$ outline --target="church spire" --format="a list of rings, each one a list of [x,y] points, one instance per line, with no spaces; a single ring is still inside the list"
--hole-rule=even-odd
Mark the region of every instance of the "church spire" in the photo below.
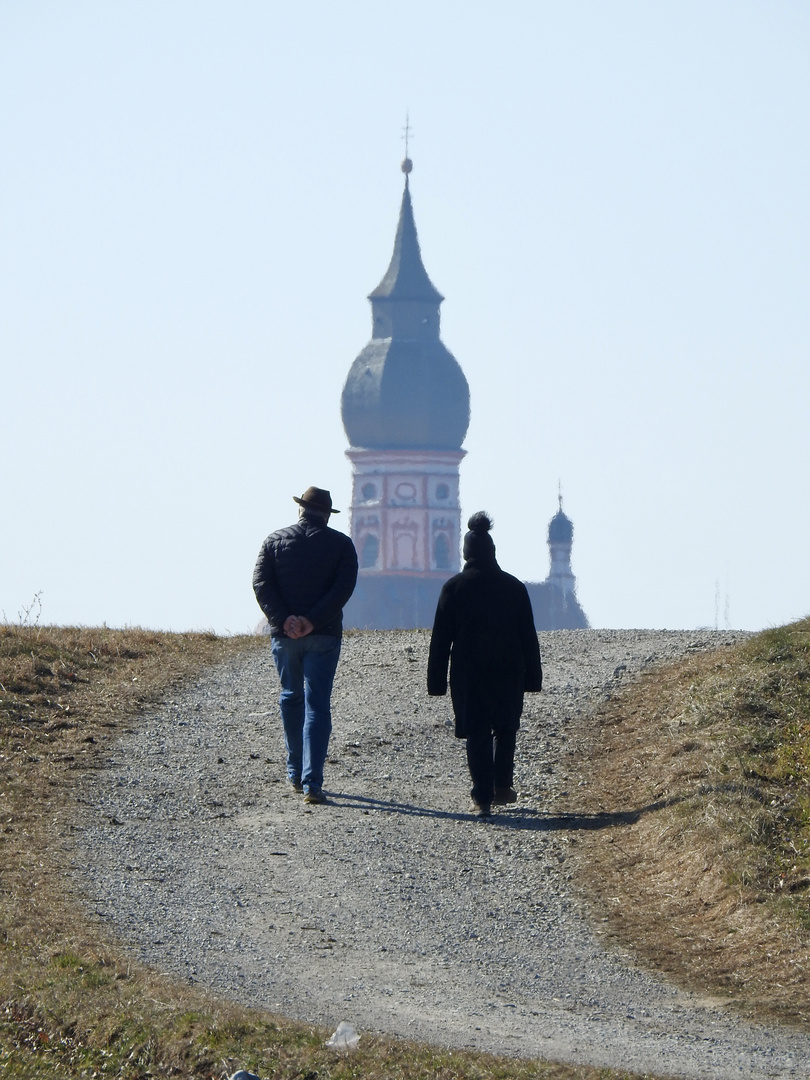
[[[406,156],[400,167],[405,175],[405,184],[391,262],[381,282],[368,296],[373,305],[375,300],[394,300],[427,302],[438,306],[444,298],[431,282],[423,263],[415,223],[409,187],[409,176],[413,166],[412,161]]]
[[[563,502],[560,483],[558,489],[559,510],[548,524],[548,543],[551,559],[550,573],[546,580],[561,589],[563,596],[576,591],[576,582],[571,566],[571,553],[573,537],[573,524],[562,509]]]
[[[341,409],[345,431],[352,448],[400,450],[460,451],[469,423],[469,387],[460,366],[440,339],[440,305],[443,298],[430,281],[421,259],[409,189],[410,157],[402,162],[405,184],[394,247],[389,267],[378,287],[369,296],[372,309],[372,338],[353,363],[343,390]]]

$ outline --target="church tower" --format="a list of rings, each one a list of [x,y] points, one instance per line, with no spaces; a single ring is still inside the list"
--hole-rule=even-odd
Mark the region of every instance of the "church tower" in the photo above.
[[[576,593],[576,580],[571,567],[571,553],[573,538],[573,523],[562,511],[562,497],[560,494],[558,511],[551,520],[548,527],[548,543],[550,555],[550,568],[547,580],[561,591],[564,597]]]
[[[360,567],[357,588],[346,610],[346,626],[383,629],[431,626],[441,584],[459,570],[460,537],[459,465],[466,453],[462,448],[470,417],[469,387],[460,366],[440,339],[440,305],[444,299],[430,280],[422,262],[409,188],[410,158],[402,162],[405,183],[392,257],[381,283],[369,294],[372,310],[372,337],[351,366],[343,391],[341,405],[343,424],[351,448],[346,453],[352,465],[351,535],[358,553]]]
[[[571,565],[571,557],[574,529],[573,523],[562,510],[562,495],[559,494],[559,510],[550,520],[547,534],[550,557],[550,567],[548,575],[543,582],[526,582],[534,613],[537,630],[576,629],[587,629],[589,625],[588,619],[577,598],[575,577]]]

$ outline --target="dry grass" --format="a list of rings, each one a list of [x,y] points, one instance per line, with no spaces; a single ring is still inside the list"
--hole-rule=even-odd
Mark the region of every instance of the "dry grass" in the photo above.
[[[747,1012],[771,1015],[806,1027],[810,1017],[810,620],[759,635],[741,646],[648,674],[599,715],[594,750],[585,766],[588,811],[605,815],[603,828],[582,833],[577,848],[589,896],[613,936],[636,951],[647,963],[694,990],[729,997]]]
[[[362,1038],[360,1051],[344,1057],[323,1047],[328,1032],[233,1005],[144,969],[84,915],[63,867],[70,856],[71,799],[117,733],[135,725],[144,710],[205,666],[263,645],[259,638],[221,639],[205,634],[160,634],[139,630],[79,629],[0,625],[0,986],[0,1072],[10,1080],[98,1077],[144,1080],[148,1077],[218,1080],[243,1067],[277,1080],[478,1080],[583,1080],[631,1078],[629,1074],[595,1068],[518,1061],[424,1047],[392,1039]]]

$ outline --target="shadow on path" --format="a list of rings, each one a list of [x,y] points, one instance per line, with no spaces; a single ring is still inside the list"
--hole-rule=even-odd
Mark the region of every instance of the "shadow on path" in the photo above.
[[[656,812],[689,800],[722,792],[739,794],[758,802],[767,801],[768,795],[755,785],[731,782],[717,785],[702,785],[693,792],[660,799],[638,808],[621,811],[602,811],[595,813],[559,812],[555,813],[515,805],[493,806],[492,818],[481,820],[475,812],[448,812],[404,802],[340,793],[329,794],[329,802],[336,806],[353,807],[368,812],[396,813],[405,815],[458,821],[479,820],[484,824],[494,824],[504,828],[542,832],[561,831],[579,831],[608,829],[635,824],[643,815]]]
[[[635,824],[644,814],[658,811],[682,801],[688,797],[680,796],[657,801],[636,809],[617,812],[577,813],[554,813],[513,805],[493,807],[492,818],[482,820],[475,812],[446,812],[410,803],[359,795],[329,792],[329,803],[336,807],[352,807],[368,813],[377,812],[461,822],[470,820],[509,829],[542,832],[599,830]]]

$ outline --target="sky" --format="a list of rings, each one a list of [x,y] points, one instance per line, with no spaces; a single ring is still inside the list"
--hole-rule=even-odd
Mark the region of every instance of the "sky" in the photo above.
[[[459,361],[470,385],[471,421],[460,471],[462,517],[486,508],[502,568],[529,581],[548,575],[547,526],[561,499],[575,527],[572,561],[581,604],[594,628],[766,628],[810,613],[810,512],[805,475],[810,454],[810,5],[803,0],[410,0],[406,4],[320,0],[0,0],[0,620],[242,633],[260,621],[250,578],[262,539],[298,516],[292,498],[311,485],[327,488],[343,514],[332,523],[348,532],[351,482],[339,397],[351,364],[371,336],[369,294],[388,268],[402,193],[403,129],[408,116],[413,207],[426,270],[442,295],[442,340]]]

